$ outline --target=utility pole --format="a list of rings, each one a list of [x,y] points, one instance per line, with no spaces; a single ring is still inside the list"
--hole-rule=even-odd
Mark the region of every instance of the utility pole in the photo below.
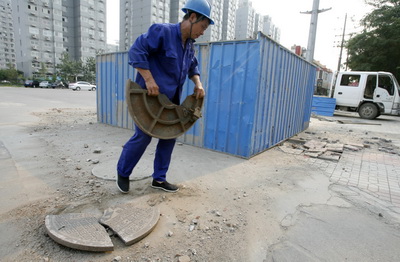
[[[306,55],[306,60],[311,63],[313,62],[315,46],[316,34],[317,28],[318,14],[326,11],[331,10],[331,8],[319,10],[319,0],[313,0],[313,6],[312,11],[301,12],[299,13],[306,14],[311,14],[311,18],[309,34],[307,50]]]
[[[346,27],[347,18],[347,14],[346,12],[345,18],[343,30],[341,45],[339,59],[338,63],[337,72],[341,71],[340,70],[341,62],[342,55],[344,44],[345,31]]]

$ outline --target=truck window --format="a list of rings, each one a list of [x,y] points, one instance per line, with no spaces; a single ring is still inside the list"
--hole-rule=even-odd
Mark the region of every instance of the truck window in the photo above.
[[[394,94],[394,84],[390,76],[386,75],[379,75],[378,86],[379,87],[384,89],[388,91],[389,95],[393,96]]]
[[[364,98],[371,99],[373,99],[373,94],[376,87],[376,83],[377,79],[376,75],[368,75],[366,85],[364,94]]]
[[[341,78],[340,86],[353,86],[357,87],[359,84],[360,79],[360,75],[351,75],[343,74]]]

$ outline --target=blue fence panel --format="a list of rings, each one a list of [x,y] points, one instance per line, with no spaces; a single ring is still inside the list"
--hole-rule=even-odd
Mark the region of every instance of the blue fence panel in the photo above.
[[[248,158],[265,150],[302,131],[308,127],[311,114],[311,106],[316,70],[314,66],[302,59],[272,40],[260,34],[258,39],[238,41],[232,41],[201,43],[195,46],[201,74],[201,78],[206,94],[202,111],[203,117],[198,120],[194,126],[177,140],[184,143],[238,156]],[[128,78],[134,79],[135,70],[128,65],[128,56],[126,52],[100,55],[97,57],[98,117],[99,122],[133,129],[133,122],[128,113],[125,96],[125,83]],[[188,80],[184,85],[182,100],[193,93],[194,84]]]
[[[313,82],[315,78],[315,67],[281,46],[277,43],[266,37],[260,36],[261,45],[260,49],[261,58],[258,94],[256,118],[253,137],[254,139],[254,147],[250,154],[253,155],[263,151],[304,130],[308,125],[310,117],[310,113],[306,108],[312,96],[314,86]]]
[[[312,113],[314,113],[318,115],[327,116],[333,116],[334,114],[335,109],[336,105],[336,99],[327,97],[313,96],[312,103]]]
[[[133,129],[133,121],[130,116],[127,108],[125,96],[125,84],[127,79],[134,79],[135,71],[132,67],[128,65],[128,56],[126,52],[122,52],[120,53],[110,53],[97,56],[96,61],[97,110],[97,117],[99,122],[116,126]]]

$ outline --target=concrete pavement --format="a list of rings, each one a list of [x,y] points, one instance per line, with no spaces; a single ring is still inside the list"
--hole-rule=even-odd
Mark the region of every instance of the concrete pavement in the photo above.
[[[357,188],[381,200],[386,201],[390,205],[400,208],[400,156],[397,154],[391,154],[386,152],[382,152],[367,148],[357,151],[345,150],[342,154],[340,160],[337,162],[323,160],[315,158],[311,158],[297,157],[316,167],[323,171],[329,178],[331,182],[343,185]]]

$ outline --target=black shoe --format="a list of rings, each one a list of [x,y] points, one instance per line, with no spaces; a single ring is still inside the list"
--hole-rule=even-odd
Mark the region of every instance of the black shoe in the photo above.
[[[117,175],[116,183],[119,190],[123,193],[128,193],[129,191],[129,186],[130,184],[129,177],[124,177],[118,174]]]
[[[153,180],[151,187],[158,189],[160,189],[169,192],[177,192],[179,189],[179,187],[175,185],[171,184],[166,181],[162,182],[159,182],[155,180]]]

